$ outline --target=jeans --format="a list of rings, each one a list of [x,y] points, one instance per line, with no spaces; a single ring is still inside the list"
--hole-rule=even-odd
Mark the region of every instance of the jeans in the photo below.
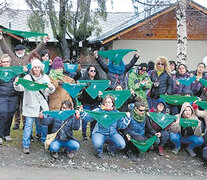
[[[185,137],[181,137],[181,134],[177,133],[170,133],[170,140],[175,146],[175,148],[179,148],[181,147],[181,143],[189,145],[188,146],[188,148],[193,150],[196,146],[197,147],[201,146],[204,142],[203,137],[199,136],[191,135],[193,136]]]
[[[109,142],[108,150],[111,152],[114,152],[118,150],[124,149],[126,145],[125,141],[121,135],[117,133],[107,136],[104,135],[99,133],[94,133],[92,136],[92,142],[95,152],[101,154],[103,153],[103,146],[106,141]]]
[[[50,145],[49,150],[52,152],[58,152],[61,147],[66,147],[68,152],[75,151],[76,151],[80,148],[80,144],[76,141],[71,139],[72,140],[64,141],[54,140]]]
[[[87,122],[83,120],[82,121],[82,136],[85,137],[86,137],[87,125],[88,122]],[[90,122],[90,135],[92,135],[92,132],[95,126],[96,122],[97,121],[94,121]],[[83,105],[83,108],[88,110],[92,110],[96,108],[98,107],[95,107],[93,108],[88,105]]]
[[[30,139],[32,134],[33,126],[34,120],[35,122],[36,130],[36,134],[41,135],[41,139],[42,143],[45,141],[47,134],[47,127],[40,124],[40,120],[36,117],[25,117],[25,124],[23,134],[23,147],[25,148],[29,148],[30,146]]]

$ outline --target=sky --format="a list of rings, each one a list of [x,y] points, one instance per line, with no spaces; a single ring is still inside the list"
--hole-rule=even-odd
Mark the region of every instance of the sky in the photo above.
[[[132,12],[134,11],[133,7],[132,2],[131,0],[113,0],[113,7],[111,7],[111,1],[109,0],[107,2],[107,11],[110,12]],[[24,0],[8,0],[11,4],[11,8],[17,9],[21,9],[25,10],[29,9],[26,4]],[[193,0],[196,2],[202,5],[207,8],[207,0]],[[95,0],[92,0],[92,4],[95,8],[96,5]]]

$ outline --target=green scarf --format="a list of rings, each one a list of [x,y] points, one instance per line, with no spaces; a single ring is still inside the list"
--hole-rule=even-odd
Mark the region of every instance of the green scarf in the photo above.
[[[50,78],[55,80],[56,79],[63,80],[63,75],[64,77],[63,72],[59,71],[57,71],[53,70],[55,69],[51,69],[50,72],[49,76]]]
[[[146,114],[141,115],[138,113],[137,112],[135,109],[132,111],[134,119],[138,122],[140,123],[144,121],[145,117],[144,119],[145,115]]]

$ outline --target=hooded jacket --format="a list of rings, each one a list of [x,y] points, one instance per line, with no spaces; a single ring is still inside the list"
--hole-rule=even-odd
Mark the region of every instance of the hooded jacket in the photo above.
[[[191,108],[193,113],[192,114],[190,118],[188,119],[197,119],[198,121],[197,115],[196,117],[195,112],[194,110],[190,104],[190,103],[185,102],[182,106],[181,109],[180,114],[176,115],[178,118],[175,122],[173,122],[169,130],[174,133],[181,133],[182,137],[187,137],[192,135],[201,136],[202,132],[201,128],[201,124],[196,127],[188,127],[184,129],[184,128],[179,125],[180,118],[183,118],[183,116],[182,116],[184,112],[184,110],[188,107],[190,107]]]

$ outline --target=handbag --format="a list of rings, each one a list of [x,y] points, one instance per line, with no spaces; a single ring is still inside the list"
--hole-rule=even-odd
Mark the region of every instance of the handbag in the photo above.
[[[48,134],[44,143],[44,146],[46,150],[48,150],[50,145],[52,142],[53,141],[54,141],[57,135],[61,129],[65,126],[69,119],[66,121],[65,121],[63,125],[54,133]]]

